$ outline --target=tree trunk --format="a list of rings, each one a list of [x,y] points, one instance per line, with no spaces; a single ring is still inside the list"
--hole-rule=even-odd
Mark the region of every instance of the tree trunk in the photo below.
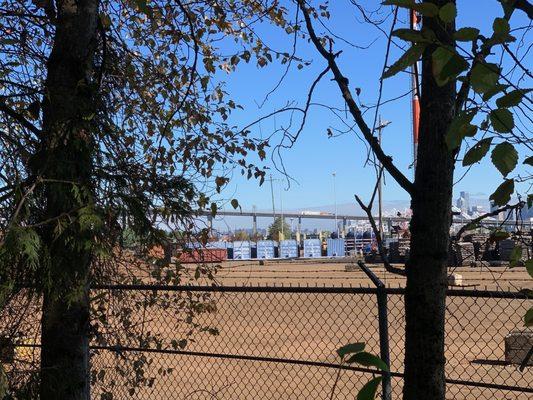
[[[88,336],[89,318],[88,286],[91,255],[91,234],[79,224],[78,211],[92,202],[92,185],[94,141],[92,123],[95,107],[95,92],[93,69],[97,37],[98,11],[99,0],[57,0],[56,28],[53,47],[47,64],[46,93],[42,100],[43,118],[43,133],[40,139],[40,149],[32,161],[32,173],[44,180],[40,196],[43,211],[42,220],[51,221],[42,227],[41,234],[47,253],[42,262],[46,265],[44,279],[44,300],[42,316],[41,385],[41,400],[58,399],[89,400]]]
[[[447,269],[454,161],[452,152],[448,149],[445,140],[445,135],[455,112],[454,103],[456,96],[455,82],[439,87],[433,79],[431,57],[434,47],[430,45],[423,56],[420,127],[418,155],[415,177],[415,192],[412,199],[411,242],[410,258],[407,267],[407,278],[405,302],[406,318],[405,367],[404,400],[445,400],[445,356],[444,352],[446,291],[447,285]],[[451,38],[454,30],[454,24],[445,25],[436,18],[424,18],[423,26],[432,29],[441,41],[453,45]],[[439,7],[449,2],[449,0],[434,0]]]

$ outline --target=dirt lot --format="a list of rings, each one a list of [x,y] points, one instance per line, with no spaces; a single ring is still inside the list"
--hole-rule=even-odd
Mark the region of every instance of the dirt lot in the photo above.
[[[220,334],[215,336],[204,333],[196,336],[196,341],[187,343],[186,351],[331,363],[338,362],[334,350],[348,342],[365,341],[369,351],[379,354],[376,299],[370,294],[286,293],[215,293],[217,312],[203,315],[197,322],[219,328]],[[197,355],[147,354],[150,363],[144,367],[149,376],[157,377],[151,387],[137,391],[131,396],[119,385],[113,389],[115,399],[328,399],[336,378],[337,369],[320,366],[281,363],[264,359],[260,361],[209,357]],[[533,371],[531,366],[523,372],[518,371],[517,366],[504,364],[504,337],[511,331],[522,326],[521,318],[532,301],[522,300],[449,297],[446,336],[447,377],[452,379],[532,388]],[[226,262],[216,276],[221,285],[277,286],[371,286],[363,272],[344,272],[346,262],[316,261],[277,262],[267,261],[263,266],[256,262]],[[531,286],[525,271],[496,268],[481,270],[462,268],[455,271],[463,276],[463,281],[469,288],[513,290]],[[389,328],[392,369],[401,372],[403,368],[403,298],[392,294],[389,298]],[[531,394],[450,384],[447,399],[529,399]],[[187,327],[176,322],[172,315],[163,312],[153,317],[147,328],[162,335],[166,342],[182,338]],[[372,375],[350,371],[343,371],[337,387],[334,399],[353,399],[358,390]],[[94,366],[108,369],[117,359],[111,353],[104,351],[93,359]],[[403,278],[386,274],[378,266],[375,271],[391,287],[404,286]],[[393,379],[393,388],[397,399],[401,391],[401,379]],[[122,380],[115,372],[108,370],[108,378],[118,383]],[[156,373],[168,368],[174,369],[164,378]],[[96,385],[92,393],[97,394],[100,389]]]
[[[261,266],[258,260],[244,261],[230,261],[223,263],[221,268],[217,274],[217,280],[224,285],[297,285],[306,286],[322,285],[331,286],[370,286],[371,282],[362,271],[346,272],[344,266],[354,263],[348,259],[337,260],[324,258],[315,260],[301,260],[287,261],[265,260]],[[533,283],[524,268],[492,267],[483,266],[479,268],[462,267],[450,269],[450,273],[462,274],[464,288],[482,290],[486,288],[492,290],[519,290],[523,288],[533,288]],[[389,273],[380,265],[368,264],[384,283],[392,287],[404,286],[405,281],[403,277]]]

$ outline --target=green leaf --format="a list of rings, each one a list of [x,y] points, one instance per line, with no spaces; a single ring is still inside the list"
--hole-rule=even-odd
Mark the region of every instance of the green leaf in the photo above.
[[[457,11],[456,7],[454,3],[449,2],[439,9],[439,17],[442,21],[446,23],[450,23],[454,21],[457,15]]]
[[[521,260],[522,256],[522,252],[523,250],[521,246],[514,245],[513,250],[512,249],[510,256],[510,267],[516,267],[517,265]]]
[[[506,204],[510,201],[512,193],[514,192],[514,179],[506,179],[496,190],[489,198],[489,200],[493,200],[497,206],[502,206]]]
[[[469,65],[467,61],[462,58],[456,51],[451,48],[445,47],[439,47],[432,53],[432,66],[433,74],[438,85],[442,86],[449,82],[451,79],[455,79],[460,73],[468,69]]]
[[[514,107],[519,105],[523,98],[531,89],[525,90],[516,89],[508,93],[501,97],[496,100],[496,104],[499,108],[503,108]]]
[[[486,138],[481,140],[468,150],[463,159],[462,165],[465,166],[471,165],[479,161],[486,155],[490,148],[491,143],[493,138]]]
[[[385,79],[395,75],[399,72],[405,69],[413,64],[419,60],[427,44],[421,44],[416,44],[412,46],[394,63],[386,70],[381,78]]]
[[[454,33],[454,38],[458,41],[472,41],[477,39],[480,33],[479,29],[470,27],[463,27],[465,28],[461,28]]]
[[[232,207],[235,209],[239,208],[239,203],[237,199],[232,199],[231,202]]]
[[[355,363],[365,366],[373,366],[384,371],[388,371],[389,369],[386,363],[376,356],[370,353],[366,352],[358,352],[349,358],[346,362],[350,364]]]
[[[482,94],[492,89],[497,85],[499,76],[499,68],[496,64],[490,63],[478,63],[472,68],[470,80],[473,89],[478,93]]]
[[[402,40],[410,42],[429,42],[429,40],[423,35],[421,31],[417,30],[409,29],[397,29],[392,32],[393,36],[397,37]]]
[[[493,26],[494,36],[498,38],[506,38],[510,31],[510,26],[507,20],[503,18],[495,18],[493,22]]]
[[[424,16],[429,17],[436,17],[439,13],[439,8],[435,4],[427,2],[422,2],[424,3],[419,3],[414,6],[413,9],[418,12]]]
[[[530,259],[525,262],[525,264],[526,270],[530,277],[533,278],[533,259]]]
[[[464,137],[469,136],[474,136],[477,130],[476,126],[470,124],[470,123],[475,115],[475,111],[471,111],[467,112],[462,112],[453,119],[448,129],[445,139],[448,149],[453,150],[459,147]]]
[[[496,132],[504,133],[511,132],[514,127],[514,121],[513,114],[508,110],[504,108],[497,108],[499,109],[492,110],[489,115],[490,120],[493,127]]]
[[[524,323],[526,327],[528,327],[533,326],[533,307],[526,312],[526,313],[524,317]]]
[[[523,163],[524,164],[528,165],[533,166],[533,156],[530,156],[526,158]]]
[[[527,198],[527,202],[528,208],[529,208],[533,207],[533,194],[528,194]]]
[[[510,85],[496,84],[495,86],[484,93],[482,97],[484,101],[487,101],[495,95],[506,90],[509,86]]]
[[[516,150],[513,145],[507,142],[502,142],[495,146],[491,154],[491,158],[493,163],[498,170],[505,176],[510,172],[514,170],[518,162],[518,154]]]
[[[144,14],[150,17],[154,15],[153,14],[152,10],[147,4],[147,0],[135,0],[135,3],[140,11]]]
[[[378,387],[382,380],[382,377],[376,377],[364,385],[362,389],[359,392],[357,396],[357,400],[374,400],[375,398]]]
[[[357,342],[359,343],[354,343],[350,344],[340,347],[337,351],[337,353],[342,360],[346,355],[356,353],[363,351],[365,347],[365,343]]]

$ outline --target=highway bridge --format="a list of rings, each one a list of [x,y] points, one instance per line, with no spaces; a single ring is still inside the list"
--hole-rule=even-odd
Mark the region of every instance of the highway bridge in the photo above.
[[[348,221],[368,221],[368,216],[342,214],[305,212],[287,212],[281,213],[250,211],[241,210],[225,211],[219,210],[216,214],[217,217],[251,217],[253,221],[253,227],[255,232],[257,229],[257,218],[272,218],[280,216],[289,219],[293,218],[298,221],[297,231],[301,232],[301,223],[302,219],[321,219],[336,220],[342,222],[343,230],[346,226]],[[410,217],[398,216],[383,216],[382,220],[384,225],[390,226],[402,222],[409,221]],[[487,219],[482,222],[483,226],[491,227],[502,226],[511,227],[515,227],[515,221],[510,221],[504,222],[492,219]],[[454,224],[464,225],[469,223],[472,219],[463,218],[456,216],[452,219]],[[207,217],[210,224],[212,220],[212,213],[206,210],[198,214]],[[374,215],[374,219],[378,221],[378,217]]]

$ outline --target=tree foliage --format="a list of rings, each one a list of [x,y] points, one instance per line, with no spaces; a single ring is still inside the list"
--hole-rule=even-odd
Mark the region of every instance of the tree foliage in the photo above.
[[[46,301],[52,308],[61,302],[86,306],[86,283],[117,281],[138,282],[138,272],[147,268],[145,259],[139,266],[119,246],[124,230],[147,250],[153,245],[167,243],[164,226],[188,233],[182,240],[207,240],[208,231],[195,226],[196,212],[206,209],[217,210],[215,196],[227,183],[232,172],[239,172],[262,183],[265,174],[263,166],[248,162],[248,154],[255,153],[263,161],[268,143],[229,123],[231,112],[240,107],[226,91],[222,77],[233,72],[240,63],[256,63],[260,68],[277,59],[286,63],[292,56],[271,50],[254,30],[257,20],[266,20],[290,32],[294,28],[285,20],[283,8],[275,2],[246,0],[223,3],[204,1],[189,2],[96,0],[83,2],[7,0],[0,5],[0,208],[0,311],[13,316],[10,302],[30,295],[20,287],[29,285],[39,293],[51,294]],[[178,284],[184,280],[213,277],[210,268],[200,268],[191,276],[177,264],[151,272],[147,278],[153,282]],[[132,308],[122,307],[115,311],[124,331],[141,340],[143,333],[127,323]],[[194,332],[203,329],[192,322],[197,305],[175,296],[180,312],[194,312],[186,321]],[[64,54],[77,60],[76,38],[87,40],[82,64],[66,66]],[[109,342],[104,333],[113,323],[103,317],[91,333],[93,339]],[[81,24],[70,24],[78,6],[96,18],[83,20]],[[144,299],[137,304],[138,309],[156,304]],[[88,274],[73,264],[90,263]],[[128,385],[145,385],[150,381],[130,381]],[[73,85],[68,78],[81,75]],[[94,301],[93,306],[108,304]]]
[[[280,216],[278,216],[268,228],[267,235],[268,239],[272,240],[279,241],[282,233],[285,237],[289,237],[291,233],[290,226],[286,223],[285,219]]]

